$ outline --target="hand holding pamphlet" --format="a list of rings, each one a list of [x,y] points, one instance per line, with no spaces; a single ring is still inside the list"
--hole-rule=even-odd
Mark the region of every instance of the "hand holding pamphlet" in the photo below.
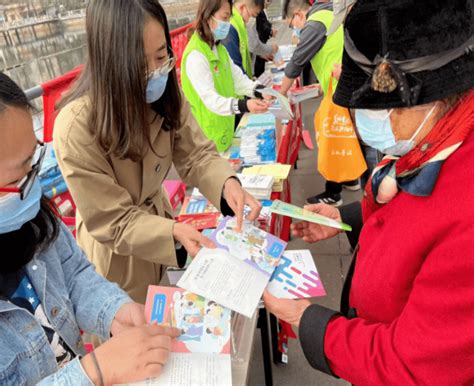
[[[346,231],[352,231],[352,227],[348,225],[333,219],[320,215],[296,206],[291,204],[285,203],[279,200],[275,200],[269,210],[273,213],[298,219],[334,228],[340,229]]]

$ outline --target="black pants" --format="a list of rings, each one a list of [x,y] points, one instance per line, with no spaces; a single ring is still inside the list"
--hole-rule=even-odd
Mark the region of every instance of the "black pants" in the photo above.
[[[265,69],[266,60],[259,56],[256,57],[256,58],[254,70],[254,76],[258,78],[260,75],[264,73]]]
[[[342,183],[339,183],[330,181],[326,181],[326,192],[333,194],[340,194],[342,191]]]

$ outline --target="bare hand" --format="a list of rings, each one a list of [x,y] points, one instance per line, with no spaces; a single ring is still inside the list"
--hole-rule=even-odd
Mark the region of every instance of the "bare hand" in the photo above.
[[[211,248],[211,249],[216,248],[215,244],[211,240],[204,236],[192,226],[187,224],[179,223],[175,223],[173,229],[173,234],[174,238],[182,244],[188,253],[191,257],[195,257],[202,247]]]
[[[232,210],[233,210],[237,220],[237,229],[240,233],[242,227],[244,212],[244,206],[247,205],[251,208],[251,212],[248,216],[248,221],[253,221],[257,219],[260,213],[262,206],[260,202],[243,189],[239,182],[234,178],[229,178],[226,182],[224,186],[224,197]]]
[[[266,102],[262,100],[258,99],[249,99],[247,102],[247,106],[250,112],[253,113],[264,113],[268,111],[269,104]]]
[[[155,325],[145,325],[124,330],[121,334],[113,337],[95,350],[95,354],[100,367],[105,385],[111,385],[121,383],[129,383],[159,376],[162,371],[164,365],[167,363],[173,338],[180,336],[180,331],[175,328]],[[94,383],[98,384],[98,375],[90,353],[80,360],[84,370]]]
[[[111,332],[113,336],[117,335],[129,328],[141,326],[146,324],[145,311],[145,306],[141,304],[132,302],[125,304],[120,308],[116,314],[111,326]]]
[[[291,225],[292,232],[295,237],[302,238],[305,242],[312,243],[330,238],[335,236],[343,231],[338,229],[304,221]],[[304,209],[338,221],[342,221],[340,213],[338,209],[330,205],[324,204],[315,204],[306,206],[305,205]]]
[[[273,314],[278,318],[298,328],[304,312],[311,304],[307,299],[294,300],[288,299],[277,298],[272,295],[266,290],[264,293],[263,298],[267,310]]]
[[[278,29],[274,28],[272,28],[272,37],[276,37],[278,33]]]
[[[279,48],[280,47],[276,44],[272,44],[272,53],[275,54],[278,52]]]
[[[267,54],[269,55],[265,55],[261,56],[264,60],[269,61],[269,62],[274,60],[274,55],[272,54]]]

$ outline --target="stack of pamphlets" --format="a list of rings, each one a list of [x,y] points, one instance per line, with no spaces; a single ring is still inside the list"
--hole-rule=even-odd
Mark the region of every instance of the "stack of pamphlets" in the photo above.
[[[240,156],[243,160],[243,165],[253,165],[269,163],[275,163],[277,156],[276,130],[275,126],[264,126],[256,127],[252,126],[250,127],[246,127],[242,132],[240,151]]]
[[[191,197],[186,197],[184,201],[180,212],[177,219],[179,222],[191,225],[198,230],[209,228],[214,228],[217,226],[218,220],[221,215],[218,209],[203,196],[202,196],[196,188]]]
[[[255,198],[259,200],[266,200],[270,199],[272,192],[272,188],[274,181],[274,177],[266,175],[258,174],[238,174],[237,176],[241,183],[243,188]]]
[[[306,86],[292,89],[288,92],[288,96],[291,103],[294,104],[300,103],[306,100],[319,97],[321,94],[321,92],[319,84],[314,84]]]
[[[284,182],[288,177],[291,169],[291,165],[280,164],[278,163],[276,164],[258,165],[242,169],[242,175],[266,175],[274,177],[274,182],[272,188],[272,192],[282,192]]]

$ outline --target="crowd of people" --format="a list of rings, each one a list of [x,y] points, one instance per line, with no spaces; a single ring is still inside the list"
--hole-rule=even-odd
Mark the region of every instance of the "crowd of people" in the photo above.
[[[181,267],[203,247],[214,248],[213,242],[189,225],[177,222],[162,184],[173,164],[184,182],[199,189],[222,214],[236,216],[238,229],[243,223],[245,206],[250,208],[246,219],[257,220],[262,204],[244,190],[231,166],[218,154],[230,147],[236,125],[242,114],[266,112],[271,102],[260,91],[265,87],[254,78],[279,50],[269,39],[277,33],[264,13],[268,2],[254,0],[200,0],[193,32],[183,56],[180,87],[165,11],[157,0],[90,0],[86,13],[87,57],[81,76],[60,102],[54,130],[54,152],[77,209],[77,240],[59,220],[55,209],[43,196],[37,176],[46,153],[44,144],[35,139],[31,114],[33,110],[21,88],[5,74],[0,74],[0,344],[0,385],[111,385],[158,377],[167,361],[172,341],[181,332],[171,327],[146,323],[144,305],[148,285],[159,284],[166,266]],[[352,225],[353,231],[347,234],[354,252],[338,312],[305,300],[283,300],[264,293],[265,307],[277,317],[297,327],[304,354],[312,367],[355,384],[420,384],[471,385],[474,381],[474,224],[473,171],[474,131],[474,6],[472,0],[387,1],[365,0],[340,2],[284,0],[283,20],[299,40],[295,53],[286,68],[281,93],[285,96],[306,67],[311,66],[323,93],[349,112],[370,169],[363,182],[363,201],[344,205],[340,195],[343,185],[356,190],[359,181],[326,181],[326,191],[308,199],[308,210]],[[341,231],[304,221],[292,225],[293,236],[308,243],[323,242]],[[102,340],[95,350],[86,354],[81,336],[82,332],[95,335]]]

